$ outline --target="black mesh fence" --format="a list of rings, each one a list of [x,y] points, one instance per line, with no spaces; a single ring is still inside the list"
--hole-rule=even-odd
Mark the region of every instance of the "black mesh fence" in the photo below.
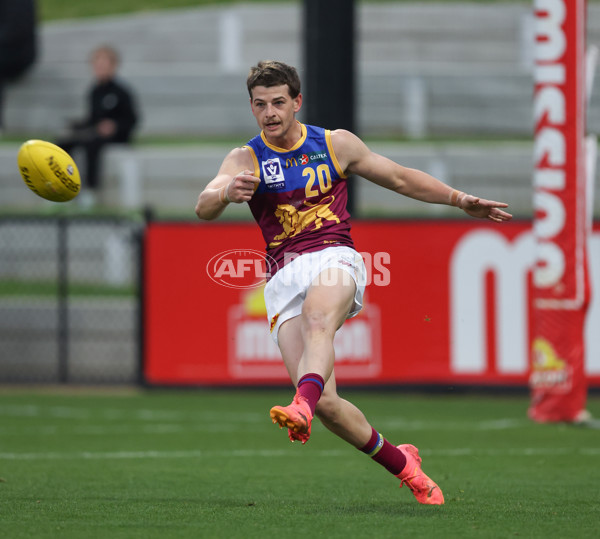
[[[143,224],[133,220],[93,217],[61,217],[11,218],[0,219],[0,383],[130,383],[139,381],[140,333],[139,297],[140,249]]]

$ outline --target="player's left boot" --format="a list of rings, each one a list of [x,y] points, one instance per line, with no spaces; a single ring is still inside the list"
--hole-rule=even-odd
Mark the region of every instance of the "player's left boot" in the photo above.
[[[306,398],[296,393],[291,404],[285,407],[279,406],[274,406],[270,411],[270,416],[273,422],[279,424],[281,428],[288,427],[288,435],[291,441],[300,440],[303,444],[307,442],[310,436],[311,428],[311,424],[313,416]]]
[[[418,449],[409,443],[397,446],[406,457],[407,462],[403,471],[396,476],[401,480],[400,487],[407,485],[414,495],[419,503],[438,505],[444,504],[444,499],[443,494],[439,486],[424,473],[421,468],[421,464],[422,460],[418,453]]]

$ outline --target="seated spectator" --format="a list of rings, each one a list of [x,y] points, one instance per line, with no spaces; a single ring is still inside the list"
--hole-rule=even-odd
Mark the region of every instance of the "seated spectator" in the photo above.
[[[88,113],[86,119],[70,123],[68,134],[55,142],[70,154],[75,148],[83,149],[85,156],[85,167],[82,171],[83,189],[79,196],[81,204],[88,207],[95,204],[101,176],[101,152],[106,144],[130,142],[138,119],[134,98],[130,89],[121,81],[117,79],[116,74],[119,63],[119,57],[116,50],[108,46],[102,46],[92,51],[91,64],[95,79],[88,96]]]

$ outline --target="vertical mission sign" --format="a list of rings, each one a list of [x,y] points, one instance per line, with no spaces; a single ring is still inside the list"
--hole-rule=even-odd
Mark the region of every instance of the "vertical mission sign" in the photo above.
[[[586,0],[534,0],[535,28],[534,109],[535,134],[534,147],[534,231],[536,242],[536,261],[533,273],[533,315],[532,360],[530,382],[532,398],[528,416],[537,421],[577,421],[585,408],[587,388],[584,371],[584,327],[590,292],[588,272],[585,149],[585,22]]]

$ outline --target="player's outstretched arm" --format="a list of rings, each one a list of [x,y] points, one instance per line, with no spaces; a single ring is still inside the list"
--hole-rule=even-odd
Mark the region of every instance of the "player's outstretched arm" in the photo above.
[[[381,186],[408,197],[430,203],[445,204],[458,207],[471,216],[479,218],[486,218],[498,222],[509,221],[513,217],[502,209],[509,206],[504,203],[483,199],[466,194],[456,190],[432,176],[420,170],[404,167],[383,156],[371,151],[361,139],[350,132],[343,130],[332,131],[332,144],[341,167],[346,173],[358,175]]]
[[[211,220],[219,217],[229,203],[241,203],[250,200],[261,180],[252,173],[253,163],[248,150],[241,148],[236,148],[229,153],[223,162],[216,177],[212,180],[200,194],[195,209],[196,216],[204,220]]]

